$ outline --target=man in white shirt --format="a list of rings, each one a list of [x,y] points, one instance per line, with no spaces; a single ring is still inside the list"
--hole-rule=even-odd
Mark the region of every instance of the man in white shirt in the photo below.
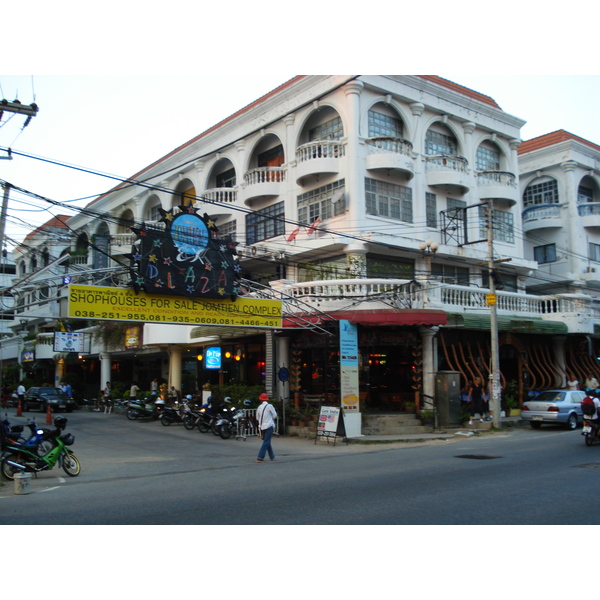
[[[275,460],[275,455],[271,444],[271,440],[275,426],[275,419],[277,419],[277,414],[274,407],[269,403],[269,399],[266,393],[260,395],[261,404],[257,410],[256,417],[263,441],[257,457],[256,462],[263,463],[267,451],[271,460]]]

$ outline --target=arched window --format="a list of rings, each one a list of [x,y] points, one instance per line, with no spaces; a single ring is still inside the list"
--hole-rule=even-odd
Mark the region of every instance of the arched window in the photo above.
[[[493,142],[485,141],[477,147],[476,158],[476,170],[481,171],[496,171],[500,170],[501,156],[499,149]]]
[[[559,198],[557,182],[555,179],[548,177],[536,180],[536,182],[529,185],[526,189],[523,196],[524,208],[537,205],[559,203]]]
[[[427,155],[445,155],[456,156],[458,153],[458,142],[456,138],[446,126],[440,123],[436,123],[427,130],[425,141],[425,151]]]

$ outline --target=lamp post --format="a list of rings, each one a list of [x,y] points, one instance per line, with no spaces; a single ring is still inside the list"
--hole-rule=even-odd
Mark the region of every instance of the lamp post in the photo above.
[[[431,266],[432,256],[434,256],[439,247],[437,243],[428,239],[419,244],[419,248],[422,252],[425,259],[425,270],[424,289],[423,308],[428,308],[429,304],[429,281],[431,277]]]

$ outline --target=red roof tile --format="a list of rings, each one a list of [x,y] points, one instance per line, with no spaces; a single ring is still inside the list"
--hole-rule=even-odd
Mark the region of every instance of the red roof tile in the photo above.
[[[465,87],[437,76],[431,75],[419,75],[418,77],[447,88],[466,96],[499,109],[501,110],[499,105],[490,97]]]
[[[38,233],[43,231],[49,227],[58,227],[67,228],[66,221],[71,217],[68,215],[57,215],[51,219],[28,234],[24,239],[25,240],[30,239]]]
[[[592,143],[585,139],[570,133],[564,130],[559,130],[522,142],[517,153],[520,155],[557,144],[569,140],[577,141],[594,149],[600,151],[600,146]]]

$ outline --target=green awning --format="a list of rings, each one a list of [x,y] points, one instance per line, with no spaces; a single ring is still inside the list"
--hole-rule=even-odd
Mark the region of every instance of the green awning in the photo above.
[[[564,323],[533,318],[527,319],[521,319],[509,316],[499,315],[497,319],[499,331],[511,331],[515,333],[558,334],[564,334],[568,333],[568,326]],[[466,314],[448,314],[448,320],[447,327],[483,330],[490,330],[490,315],[478,315]]]

